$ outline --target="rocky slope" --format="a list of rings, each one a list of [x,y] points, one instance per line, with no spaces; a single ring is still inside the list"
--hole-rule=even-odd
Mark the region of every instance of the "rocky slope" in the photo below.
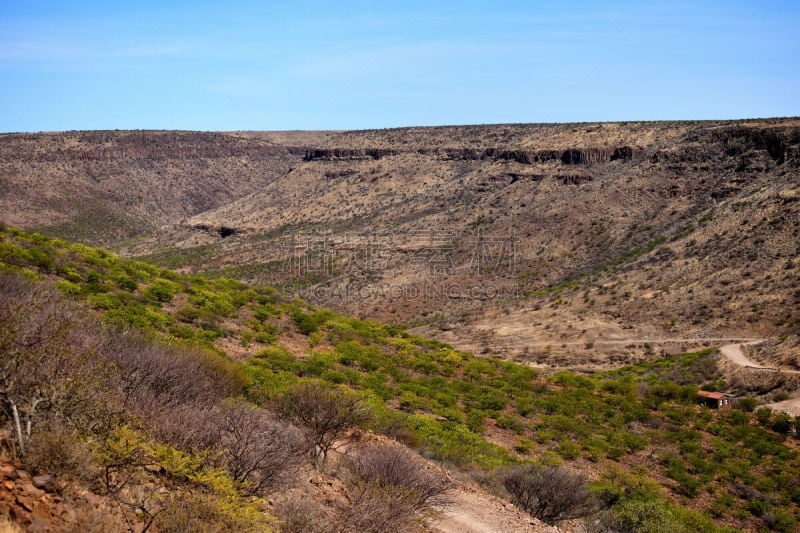
[[[680,325],[682,336],[768,335],[797,329],[800,310],[796,285],[800,230],[797,121],[746,123],[680,123],[413,129],[346,133],[328,140],[328,147],[308,150],[303,164],[254,195],[187,220],[182,245],[212,244],[203,251],[203,262],[248,278],[309,284],[305,296],[334,307],[391,320],[429,322],[425,331],[470,349],[564,364],[552,355],[564,342],[671,337]],[[197,232],[203,228],[236,227],[245,235],[224,243]],[[644,354],[644,350],[623,347],[616,352]]]
[[[110,498],[100,496],[85,488],[56,486],[51,475],[34,476],[19,462],[0,455],[0,530],[9,532],[24,531],[40,533],[46,532],[91,530],[120,532],[128,530],[123,516],[118,512]]]
[[[7,224],[19,224],[94,244],[112,245],[134,237],[157,234],[163,226],[175,223],[183,217],[214,208],[258,190],[270,181],[286,173],[294,162],[301,160],[305,149],[276,144],[266,139],[227,134],[192,132],[116,131],[112,132],[73,132],[50,134],[0,134],[0,209]]]

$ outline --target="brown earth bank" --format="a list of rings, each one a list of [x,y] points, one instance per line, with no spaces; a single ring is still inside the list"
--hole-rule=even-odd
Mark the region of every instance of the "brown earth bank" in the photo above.
[[[178,269],[278,285],[315,303],[360,316],[417,326],[419,331],[480,353],[497,354],[547,367],[596,368],[702,345],[706,338],[761,338],[800,331],[800,118],[739,121],[653,122],[463,126],[334,132],[81,132],[0,136],[0,206],[8,223],[107,246]],[[666,338],[690,339],[684,343],[634,342]]]
[[[59,486],[51,474],[33,475],[17,460],[12,460],[5,456],[0,456],[0,531],[11,533],[18,531],[41,532],[61,532],[100,531],[117,532],[130,531],[122,514],[117,511],[111,501],[84,488]]]

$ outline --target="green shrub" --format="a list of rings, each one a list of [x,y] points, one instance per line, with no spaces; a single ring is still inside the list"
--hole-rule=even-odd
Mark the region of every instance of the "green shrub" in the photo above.
[[[320,325],[324,322],[326,317],[322,314],[316,313],[312,314],[306,313],[296,309],[291,314],[293,321],[301,334],[308,335],[317,331]]]
[[[700,486],[700,482],[688,473],[683,465],[678,465],[676,464],[668,469],[665,474],[670,478],[678,482],[677,492],[682,495],[692,498],[695,497]]]
[[[734,408],[747,412],[753,412],[757,404],[756,400],[754,398],[747,397],[738,399],[734,403]]]
[[[407,420],[410,427],[419,436],[434,460],[454,462],[458,466],[476,465],[483,468],[493,469],[508,463],[510,459],[507,451],[486,441],[463,425],[450,422],[438,422],[424,415],[410,415]]]
[[[195,321],[203,317],[208,315],[196,307],[185,307],[178,310],[174,313],[179,321],[190,323]]]
[[[348,376],[341,371],[337,370],[327,370],[322,373],[320,377],[325,381],[335,384],[343,384],[348,382]]]
[[[517,453],[524,454],[528,454],[532,452],[536,447],[536,443],[528,438],[518,437],[517,442],[514,449]]]
[[[482,435],[486,430],[485,423],[486,413],[482,411],[476,410],[468,411],[466,424],[470,431],[478,435]]]
[[[749,424],[750,419],[746,412],[734,409],[727,412],[724,417],[726,421],[733,425],[739,426]]]
[[[648,443],[648,438],[627,431],[622,431],[620,432],[615,432],[610,440],[612,444],[623,447],[628,451],[631,452],[639,451],[645,449]]]
[[[155,279],[144,291],[145,296],[154,301],[162,303],[170,302],[173,298],[181,289],[179,285],[171,281],[164,279]]]
[[[737,500],[731,495],[727,493],[721,493],[712,501],[709,507],[709,510],[713,517],[720,518],[729,516]]]
[[[590,378],[573,373],[571,372],[561,371],[552,376],[552,381],[557,384],[565,387],[580,388],[591,390],[593,390],[595,386],[595,382]]]
[[[255,354],[254,358],[259,361],[263,361],[268,364],[271,368],[286,371],[294,371],[296,367],[297,358],[285,349],[277,346],[268,346]]]
[[[787,435],[791,431],[792,427],[791,417],[786,413],[780,412],[775,414],[772,420],[770,427],[773,431],[783,435]]]
[[[61,291],[61,293],[67,296],[76,296],[80,294],[82,290],[80,285],[66,280],[62,280],[57,282],[56,282],[55,286]]]
[[[120,288],[127,291],[132,292],[136,291],[138,288],[138,284],[136,280],[126,275],[121,275],[114,278],[114,280]]]
[[[270,303],[265,303],[260,305],[253,307],[252,312],[254,317],[258,320],[262,322],[274,317],[280,317],[282,313],[274,304]]]
[[[771,422],[772,416],[772,410],[767,407],[761,407],[755,411],[756,418],[761,425],[765,427],[769,427]]]
[[[761,519],[769,530],[770,531],[788,533],[796,531],[797,520],[783,509],[772,506],[761,515]]]
[[[514,405],[517,412],[522,416],[526,417],[534,412],[536,408],[536,404],[535,400],[531,397],[527,396],[523,396],[515,399]]]
[[[571,460],[575,459],[579,457],[581,453],[581,446],[577,443],[570,440],[560,441],[556,451],[563,459],[567,460]]]
[[[662,501],[655,500],[645,501],[637,501],[626,501],[613,507],[611,511],[601,516],[601,522],[606,531],[618,531],[644,533],[689,533],[682,525],[668,506]]]
[[[122,304],[119,297],[115,294],[107,293],[100,293],[98,294],[92,294],[87,297],[87,301],[90,306],[96,309],[100,309],[109,310],[119,308]]]
[[[477,405],[478,409],[486,411],[499,411],[504,409],[508,403],[508,399],[495,391],[491,390],[486,392],[485,395],[480,398]]]
[[[511,430],[518,434],[522,434],[525,429],[523,422],[517,417],[513,415],[507,414],[500,414],[497,418],[497,425],[502,428]]]
[[[409,412],[413,413],[418,410],[422,407],[422,403],[420,399],[417,394],[411,391],[405,391],[401,393],[399,401],[399,406],[402,411]]]

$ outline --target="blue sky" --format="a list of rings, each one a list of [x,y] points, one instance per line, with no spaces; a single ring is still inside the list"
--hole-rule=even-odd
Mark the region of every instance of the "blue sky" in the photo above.
[[[790,1],[493,1],[320,2],[316,1],[171,2],[125,1],[45,2],[0,0],[0,132],[87,129],[185,129],[208,130],[342,129],[449,124],[739,118],[800,115],[800,2]]]

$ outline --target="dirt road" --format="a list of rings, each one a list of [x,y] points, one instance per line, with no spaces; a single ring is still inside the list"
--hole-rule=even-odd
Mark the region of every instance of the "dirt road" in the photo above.
[[[748,343],[730,344],[719,347],[721,354],[739,366],[756,369],[770,370],[777,371],[778,369],[774,367],[769,367],[758,364],[746,357],[741,346],[754,345],[764,341],[758,340],[747,342]]]
[[[437,524],[434,530],[440,533],[495,533],[499,532],[516,533],[557,533],[558,529],[533,519],[528,515],[515,507],[510,503],[484,492],[478,488],[470,485],[460,486],[454,496],[454,503]]]
[[[725,345],[720,347],[720,353],[736,364],[747,368],[772,371],[791,374],[800,374],[800,371],[764,366],[757,363],[749,359],[744,353],[742,349],[743,346],[755,345],[765,341],[762,340],[756,340],[744,343],[732,344]]]
[[[672,344],[676,343],[685,344],[697,344],[727,342],[735,341],[747,344],[762,342],[760,339],[748,338],[732,338],[728,337],[710,338],[656,338],[634,339],[592,339],[590,342],[594,345],[624,345],[663,344]],[[509,340],[502,339],[494,341],[496,345],[509,348],[560,346],[570,346],[585,345],[588,341],[584,340],[580,341],[563,341],[557,340],[533,342],[524,342],[515,340],[513,335],[508,335]],[[738,346],[737,343],[731,346]]]
[[[782,369],[774,367],[769,367],[758,364],[746,357],[741,346],[753,345],[764,341],[753,341],[748,343],[738,344],[731,344],[720,347],[720,351],[723,355],[736,364],[751,369],[761,370],[793,374],[800,374],[800,371],[794,370]],[[800,398],[794,398],[786,400],[764,405],[776,411],[782,411],[794,416],[800,416]]]

